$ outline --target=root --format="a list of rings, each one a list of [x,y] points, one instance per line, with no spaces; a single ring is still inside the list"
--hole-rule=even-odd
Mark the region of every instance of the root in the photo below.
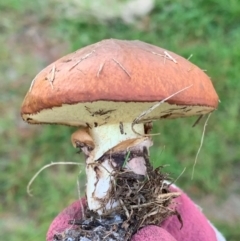
[[[27,192],[29,196],[34,196],[31,193],[31,192],[30,188],[32,184],[34,181],[42,171],[49,167],[56,165],[82,165],[82,164],[74,162],[53,162],[44,166],[32,177],[27,186]]]
[[[194,163],[192,170],[192,174],[191,179],[192,181],[194,176],[195,167],[197,163],[198,157],[202,147],[204,139],[206,128],[208,121],[211,115],[211,113],[210,113],[207,118],[204,124],[202,135],[200,145],[195,158]]]

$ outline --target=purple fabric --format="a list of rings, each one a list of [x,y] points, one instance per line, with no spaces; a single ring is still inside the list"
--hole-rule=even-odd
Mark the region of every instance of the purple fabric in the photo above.
[[[181,215],[183,222],[183,226],[180,230],[180,224],[176,216],[171,217],[162,223],[161,227],[150,225],[141,229],[133,236],[132,241],[141,241],[145,240],[152,241],[211,241],[217,241],[215,232],[209,222],[196,205],[191,201],[187,195],[180,190],[174,187],[171,191],[179,191],[183,194],[174,200],[177,202],[177,210]],[[51,224],[47,233],[47,241],[52,241],[55,234],[62,232],[66,229],[70,228],[74,228],[74,226],[68,224],[68,219],[81,219],[81,207],[79,199],[65,209],[55,218]],[[82,199],[84,207],[86,205],[85,201],[86,200]]]

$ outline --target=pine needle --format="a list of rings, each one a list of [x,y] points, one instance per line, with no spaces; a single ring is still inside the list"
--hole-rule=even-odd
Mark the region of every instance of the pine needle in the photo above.
[[[204,124],[202,135],[200,145],[195,158],[193,167],[192,172],[191,180],[193,180],[194,173],[195,171],[195,167],[197,163],[198,157],[202,147],[204,139],[206,128],[208,121],[211,115],[211,113],[210,113],[207,118]]]

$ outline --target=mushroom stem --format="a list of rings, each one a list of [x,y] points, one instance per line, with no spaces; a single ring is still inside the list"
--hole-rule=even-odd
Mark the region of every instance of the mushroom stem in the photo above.
[[[107,210],[114,208],[119,205],[119,203],[112,194],[115,187],[115,179],[114,174],[119,170],[124,168],[124,170],[133,172],[136,174],[144,176],[146,175],[146,165],[143,153],[145,147],[148,149],[152,144],[150,137],[144,137],[144,124],[139,124],[134,127],[136,132],[132,131],[132,123],[121,123],[119,124],[110,124],[92,128],[88,130],[88,132],[92,139],[94,144],[94,149],[88,153],[86,161],[87,187],[86,186],[86,193],[89,210],[97,211],[100,215]],[[81,144],[84,141],[78,140]],[[75,136],[75,142],[77,141]]]
[[[142,124],[138,124],[134,126],[135,133],[132,129],[132,123],[124,123],[120,122],[119,124],[107,124],[89,129],[89,133],[93,139],[93,141],[95,145],[95,147],[91,154],[92,155],[94,160],[98,160],[104,153],[112,149],[120,143],[125,142],[123,141],[129,140],[138,139],[144,136],[144,125]]]

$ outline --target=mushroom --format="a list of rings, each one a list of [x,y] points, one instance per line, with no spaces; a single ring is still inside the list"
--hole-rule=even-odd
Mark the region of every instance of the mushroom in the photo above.
[[[89,209],[101,214],[110,209],[119,205],[119,201],[111,194],[114,184],[114,173],[122,167],[140,177],[146,175],[146,161],[144,155],[144,151],[149,149],[152,144],[151,138],[148,133],[151,128],[151,123],[156,120],[163,119],[169,119],[207,114],[215,110],[218,104],[218,98],[210,79],[202,70],[181,56],[156,46],[139,41],[132,41],[108,39],[83,48],[60,59],[51,64],[39,73],[32,82],[29,90],[23,102],[21,111],[22,119],[31,124],[60,124],[82,128],[72,135],[72,142],[74,146],[82,150],[86,156],[86,168],[87,180],[86,195]]]

